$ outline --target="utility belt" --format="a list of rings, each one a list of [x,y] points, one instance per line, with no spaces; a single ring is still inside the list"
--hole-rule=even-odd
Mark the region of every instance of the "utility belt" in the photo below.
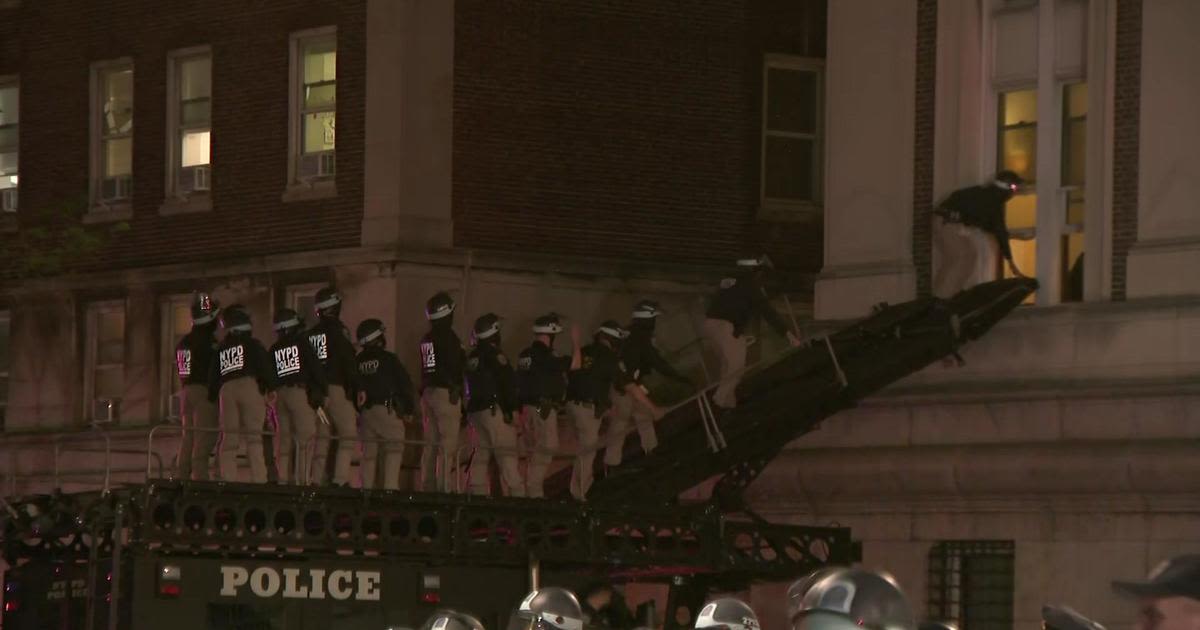
[[[556,410],[560,403],[558,400],[542,399],[535,402],[527,402],[526,405],[534,408],[540,417],[544,420],[546,419]]]
[[[437,384],[429,384],[422,387],[422,396],[425,391],[441,389],[448,391],[448,399],[451,404],[459,404],[462,399],[462,387],[454,387]]]

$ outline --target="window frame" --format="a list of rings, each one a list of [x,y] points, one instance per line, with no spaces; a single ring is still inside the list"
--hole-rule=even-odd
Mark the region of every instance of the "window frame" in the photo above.
[[[1016,595],[1015,586],[1016,568],[1016,545],[1014,541],[998,540],[945,540],[936,543],[930,547],[928,559],[926,615],[928,619],[950,622],[961,630],[974,630],[967,625],[967,581],[966,560],[970,558],[998,557],[1008,559],[1006,591],[1008,602],[1007,620],[997,620],[999,624],[1007,621],[1011,629],[1015,621],[1014,607]]]
[[[211,206],[211,187],[212,168],[211,143],[212,121],[211,107],[213,101],[212,88],[212,67],[213,57],[211,45],[202,45],[172,50],[167,56],[166,135],[165,201],[161,213],[166,214],[177,212],[210,210]],[[182,153],[182,142],[181,135],[185,128],[183,124],[179,86],[180,66],[184,61],[207,56],[210,63],[210,112],[207,126],[190,126],[186,129],[200,129],[207,128],[210,134],[210,160],[208,166],[210,180],[209,189],[201,191],[194,190],[188,193],[180,193],[179,180],[183,168],[180,164]]]
[[[20,76],[16,74],[10,75],[0,75],[0,88],[15,87],[17,91],[18,107],[16,124],[11,125],[17,129],[17,143],[13,147],[18,162],[17,173],[13,174],[18,180],[15,186],[3,190],[0,194],[11,199],[0,199],[0,215],[7,214],[14,214],[19,211],[19,195],[20,151],[21,145],[20,136],[21,114],[21,89]],[[0,147],[1,152],[4,147]]]
[[[162,297],[159,302],[161,327],[160,350],[160,369],[159,408],[160,418],[171,421],[170,410],[170,399],[182,391],[177,371],[175,350],[178,343],[174,326],[174,308],[181,307],[190,310],[192,299],[190,294],[173,294]],[[185,331],[179,337],[186,335],[191,330]]]
[[[759,176],[758,180],[759,218],[773,220],[801,219],[820,215],[823,210],[824,176],[825,170],[825,59],[778,53],[766,53],[763,58],[760,94],[761,100],[759,138]],[[767,140],[770,136],[811,139],[814,143],[813,170],[813,200],[799,201],[767,197]],[[773,131],[768,128],[768,113],[770,89],[769,74],[772,69],[812,72],[816,77],[815,130],[813,134],[793,132]]]
[[[128,343],[128,305],[125,299],[89,301],[85,306],[84,380],[83,415],[88,424],[95,424],[96,420],[93,415],[95,401],[97,401],[95,375],[98,369],[109,369],[119,365],[122,372],[122,389],[127,389]],[[122,363],[98,365],[98,321],[101,314],[120,310],[124,324],[122,328]],[[117,397],[116,414],[111,423],[119,424],[121,420],[120,403],[125,399]]]
[[[101,102],[103,95],[102,75],[112,71],[127,68],[133,73],[133,85],[131,97],[132,119],[135,124],[137,119],[136,102],[136,70],[132,56],[93,62],[90,67],[90,87],[89,124],[90,150],[89,188],[90,210],[92,214],[121,215],[113,218],[127,219],[131,217],[135,136],[132,126],[128,134],[105,136],[102,128],[103,106]],[[104,177],[104,141],[110,139],[128,137],[131,143],[130,193],[128,197],[105,200],[102,195],[102,189]]]
[[[332,196],[336,195],[335,181],[337,176],[336,156],[337,152],[336,138],[332,152],[334,159],[333,175],[305,178],[300,178],[299,171],[303,147],[303,118],[305,113],[311,111],[327,111],[323,109],[306,110],[303,106],[302,92],[304,85],[303,47],[312,41],[333,40],[335,52],[338,48],[337,27],[332,25],[292,32],[289,36],[289,96],[287,182],[283,202]],[[333,110],[336,121],[337,108],[336,95]],[[339,81],[335,75],[335,95]]]

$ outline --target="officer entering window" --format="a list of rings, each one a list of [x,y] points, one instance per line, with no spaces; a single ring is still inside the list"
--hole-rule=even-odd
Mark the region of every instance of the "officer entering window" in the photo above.
[[[340,319],[342,299],[332,287],[325,287],[316,292],[314,307],[319,320],[306,334],[316,357],[322,363],[329,393],[321,406],[332,425],[332,431],[337,439],[332,481],[334,485],[349,485],[350,469],[357,433],[357,415],[354,404],[358,375],[354,348],[349,331]],[[318,436],[313,463],[314,474],[324,477],[331,429],[323,422],[318,425]]]
[[[217,407],[209,400],[208,389],[210,370],[213,364],[217,346],[216,335],[219,302],[205,293],[195,295],[191,308],[192,330],[180,340],[175,352],[177,371],[181,386],[181,400],[182,404],[181,423],[183,431],[178,459],[178,479],[209,480],[209,458],[217,441]]]
[[[1011,170],[1000,171],[992,182],[983,185],[967,187],[954,192],[937,207],[933,219],[933,232],[934,246],[939,262],[933,281],[934,295],[947,300],[967,288],[982,256],[979,250],[982,235],[990,236],[995,242],[1011,273],[1018,277],[1025,277],[1013,261],[1006,221],[1005,206],[1025,181]]]
[[[713,396],[713,403],[721,408],[730,409],[736,407],[736,388],[741,379],[746,363],[748,345],[745,330],[753,318],[760,317],[793,346],[799,345],[800,341],[770,304],[763,283],[764,270],[772,267],[769,257],[763,256],[738,260],[737,265],[741,271],[734,277],[723,279],[707,311],[703,331],[720,359],[720,382]]]
[[[371,318],[361,322],[355,332],[362,350],[357,358],[362,389],[359,393],[358,403],[362,411],[363,433],[366,440],[363,449],[363,489],[375,488],[378,455],[381,441],[384,461],[382,488],[389,490],[398,489],[404,448],[406,422],[411,422],[415,407],[412,381],[396,355],[386,349],[385,327],[380,320]]]
[[[490,487],[488,476],[490,458],[494,453],[508,496],[525,497],[525,484],[519,472],[514,414],[517,409],[516,389],[513,368],[501,348],[501,319],[492,312],[477,318],[473,327],[475,346],[468,356],[466,364],[466,405],[467,417],[475,438],[473,459],[470,466],[469,485],[472,494],[488,495]]]
[[[544,497],[543,483],[547,467],[558,449],[557,408],[565,399],[568,370],[578,370],[582,362],[578,327],[573,325],[571,331],[573,350],[570,357],[555,355],[553,348],[556,335],[563,331],[559,315],[551,313],[536,319],[532,329],[534,336],[533,343],[519,355],[517,370],[518,398],[523,408],[524,423],[533,434],[536,447],[529,463],[526,482],[527,494],[531,497]]]
[[[419,346],[421,371],[421,397],[424,414],[424,445],[421,463],[423,490],[428,491],[455,491],[452,474],[457,474],[459,429],[462,418],[462,389],[464,381],[465,352],[461,342],[452,328],[455,303],[446,292],[438,292],[427,301],[425,313],[431,329],[421,338]]]
[[[220,403],[220,425],[222,430],[219,459],[221,480],[237,481],[237,453],[244,436],[251,470],[251,480],[255,483],[267,483],[267,473],[261,431],[269,393],[273,403],[274,371],[266,350],[260,342],[252,336],[251,317],[242,305],[232,305],[220,315],[221,326],[228,332],[217,348],[217,357],[210,371],[209,398]]]
[[[661,356],[654,342],[654,337],[657,319],[662,312],[658,303],[645,299],[635,306],[629,328],[629,335],[622,345],[621,358],[633,386],[641,391],[642,396],[634,394],[629,388],[613,390],[613,405],[609,429],[606,437],[605,464],[610,467],[621,464],[624,444],[632,420],[638,431],[643,451],[649,454],[657,445],[656,431],[653,423],[663,412],[649,403],[649,391],[643,381],[656,370],[671,380],[693,387],[692,380],[680,373]]]
[[[581,364],[579,369],[570,372],[568,376],[568,401],[566,409],[576,428],[578,439],[578,452],[571,480],[570,491],[576,499],[583,501],[593,481],[593,469],[602,418],[612,408],[613,390],[628,396],[633,396],[647,408],[654,410],[654,417],[660,417],[662,413],[641,388],[634,385],[619,355],[622,343],[630,333],[613,320],[607,320],[594,333],[593,342],[581,348]]]
[[[277,311],[274,318],[274,328],[277,334],[277,340],[270,349],[277,384],[275,409],[278,422],[281,480],[285,483],[307,484],[312,481],[311,463],[313,443],[318,423],[316,410],[320,408],[328,394],[324,370],[305,334],[303,319],[291,308],[282,308]]]

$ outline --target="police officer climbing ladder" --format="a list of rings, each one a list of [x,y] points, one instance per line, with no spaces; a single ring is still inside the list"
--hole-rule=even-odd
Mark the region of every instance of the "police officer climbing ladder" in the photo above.
[[[414,412],[413,386],[410,377],[395,354],[387,350],[384,325],[379,319],[367,319],[360,323],[356,331],[356,336],[362,348],[357,360],[362,389],[359,394],[359,405],[362,410],[363,437],[370,441],[364,443],[362,488],[367,489],[376,487],[377,460],[381,449],[383,460],[383,489],[398,490],[405,439],[405,420],[410,420]],[[381,444],[373,440],[382,440]]]
[[[458,441],[462,410],[461,406],[463,381],[464,349],[452,327],[455,304],[448,294],[440,291],[427,301],[425,313],[431,328],[421,339],[419,345],[421,372],[421,397],[424,414],[424,439],[426,443],[423,449],[421,465],[423,491],[441,490],[448,492],[456,490],[453,475],[457,474]]]
[[[573,325],[571,331],[573,350],[570,357],[561,357],[554,354],[553,348],[555,336],[563,331],[559,315],[552,313],[538,318],[533,325],[534,342],[519,355],[517,370],[518,399],[522,406],[524,424],[533,433],[536,446],[527,468],[526,491],[529,497],[543,497],[546,470],[559,446],[557,423],[557,409],[565,399],[568,370],[578,370],[581,363],[578,327]]]
[[[313,442],[317,429],[317,411],[325,401],[328,391],[324,370],[305,334],[303,320],[292,308],[282,308],[274,316],[274,327],[278,338],[269,350],[273,361],[278,388],[275,405],[276,415],[279,421],[279,433],[281,480],[285,483],[307,484],[315,481],[310,466],[313,459]]]
[[[220,400],[220,424],[222,431],[219,460],[221,478],[226,481],[237,481],[237,453],[240,445],[244,440],[251,471],[251,480],[255,483],[267,483],[267,473],[261,432],[266,410],[266,395],[274,390],[274,370],[266,349],[253,337],[250,316],[242,305],[232,305],[221,314],[221,324],[228,332],[217,348],[217,357],[210,371],[209,400]]]
[[[178,460],[178,479],[208,480],[210,471],[209,458],[218,440],[217,425],[217,408],[209,398],[208,389],[210,370],[216,354],[216,332],[219,303],[204,292],[195,296],[191,308],[192,330],[181,339],[176,348],[176,366],[181,385],[182,412],[181,423],[183,429]]]
[[[939,263],[933,278],[933,294],[947,300],[968,287],[981,258],[979,237],[985,235],[992,238],[1014,277],[1024,277],[1013,261],[1006,221],[1005,205],[1025,181],[1014,172],[1006,170],[1000,172],[992,182],[979,186],[973,186],[955,191],[937,207],[934,213],[932,230],[935,255]]]
[[[469,484],[472,494],[487,495],[490,487],[488,476],[490,458],[495,456],[508,496],[525,497],[525,483],[518,470],[517,435],[514,420],[517,404],[513,369],[501,348],[501,319],[492,312],[477,319],[473,327],[475,347],[468,356],[466,366],[467,417],[475,438],[474,453],[470,466]]]
[[[336,485],[349,485],[351,460],[357,435],[355,400],[358,375],[354,349],[348,330],[340,320],[341,298],[332,287],[326,287],[316,293],[314,306],[319,320],[306,334],[317,358],[323,365],[328,386],[328,394],[322,406],[332,424],[332,430],[337,439],[332,482]],[[313,464],[314,474],[319,477],[324,475],[330,432],[330,428],[321,423],[318,427],[318,438]]]

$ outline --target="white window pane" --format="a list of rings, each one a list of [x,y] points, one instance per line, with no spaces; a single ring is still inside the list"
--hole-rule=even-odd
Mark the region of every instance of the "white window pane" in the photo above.
[[[210,133],[207,129],[203,131],[189,131],[183,132],[181,140],[181,167],[189,167],[210,164]]]
[[[19,145],[19,127],[15,125],[4,127],[0,127],[0,147],[14,154]]]
[[[200,124],[206,125],[210,122],[211,114],[211,101],[207,99],[197,100],[182,102],[180,109],[180,122],[184,125],[190,126]]]
[[[199,99],[206,99],[211,97],[211,57],[206,56],[189,58],[179,61],[179,96],[181,101],[187,101]]]
[[[0,126],[15,124],[19,122],[19,91],[17,85],[9,85],[0,88]]]
[[[104,97],[102,122],[106,134],[123,133],[128,133],[132,129],[133,81],[133,69],[107,71],[103,76],[103,91]]]
[[[814,144],[812,140],[769,136],[766,139],[765,194],[766,198],[800,201],[812,200],[814,192],[813,188],[815,163],[814,158]]]
[[[1037,6],[1024,10],[996,13],[994,23],[994,79],[1002,81],[1032,80],[1037,78],[1038,27]]]
[[[12,175],[18,172],[18,153],[14,152],[9,152],[7,153],[0,153],[0,175]],[[0,186],[3,186],[2,182],[0,182]]]
[[[815,72],[777,68],[769,68],[768,75],[767,129],[775,131],[783,131],[814,134],[816,130],[817,77]]]
[[[304,46],[304,66],[303,83],[308,84],[336,81],[336,50],[334,41],[309,43]]]
[[[124,377],[123,368],[119,367],[112,368],[103,368],[94,370],[94,397],[98,399],[105,399],[122,398],[124,394]]]
[[[104,147],[104,177],[111,177],[131,174],[132,138],[129,137],[103,141]]]
[[[303,119],[303,153],[314,153],[333,150],[335,146],[335,120],[336,116],[334,112],[318,112],[305,115]]]
[[[336,103],[336,83],[307,86],[304,89],[304,106],[306,109],[321,108],[332,106]]]

